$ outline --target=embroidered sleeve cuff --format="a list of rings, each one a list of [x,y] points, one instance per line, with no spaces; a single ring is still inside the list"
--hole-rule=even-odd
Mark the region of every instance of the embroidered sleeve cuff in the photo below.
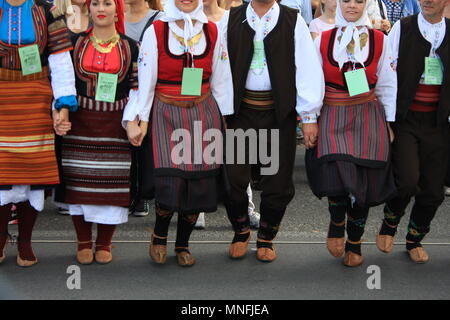
[[[69,109],[70,112],[76,112],[78,109],[78,103],[76,97],[77,96],[71,95],[69,96],[64,96],[59,98],[55,101],[54,108],[57,110],[61,110],[59,109],[65,108]]]
[[[317,114],[313,113],[309,114],[303,113],[301,114],[300,115],[301,119],[303,123],[316,123],[317,121]]]

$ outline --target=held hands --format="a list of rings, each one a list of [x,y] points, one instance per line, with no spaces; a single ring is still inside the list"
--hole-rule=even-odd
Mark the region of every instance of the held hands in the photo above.
[[[303,130],[305,147],[308,149],[311,148],[315,147],[317,145],[318,137],[318,133],[319,131],[317,123],[303,123],[302,130]]]
[[[391,127],[389,122],[387,122],[387,126],[390,140],[391,144],[394,140],[394,136],[395,137],[394,133]]]
[[[60,110],[54,110],[52,111],[53,121],[53,126],[55,131],[57,135],[63,136],[67,134],[67,132],[71,130],[71,122],[69,122],[69,111],[67,108],[63,108]]]
[[[144,138],[147,133],[148,126],[148,122],[142,121],[141,120],[139,124],[137,118],[136,120],[127,122],[127,135],[130,142],[133,146],[137,147],[141,145]]]
[[[389,32],[391,28],[391,24],[389,20],[387,19],[385,19],[380,21],[380,30],[385,32]]]

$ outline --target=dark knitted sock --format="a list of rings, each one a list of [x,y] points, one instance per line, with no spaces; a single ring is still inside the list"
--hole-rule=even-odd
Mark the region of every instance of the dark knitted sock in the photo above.
[[[258,249],[261,248],[268,248],[273,249],[273,243],[271,242],[257,241],[256,245]]]
[[[355,244],[347,242],[346,241],[345,248],[345,252],[351,251],[352,252],[357,254],[361,256],[361,243]]]
[[[346,227],[348,239],[352,242],[359,242],[364,234],[365,226],[369,210],[369,208],[362,208],[356,206],[352,208],[349,208],[349,212],[347,216],[347,225]]]
[[[418,247],[422,247],[422,244],[420,242],[416,242],[410,243],[407,242],[406,244],[406,248],[408,251]]]
[[[97,224],[97,232],[96,247],[96,251],[100,250],[111,251],[111,246],[112,240],[116,227],[116,225]]]
[[[408,225],[408,232],[406,238],[406,240],[411,242],[413,243],[406,243],[406,246],[407,250],[410,250],[417,247],[420,247],[421,245],[420,243],[426,235],[430,230],[430,226],[419,226],[412,220],[411,219]]]
[[[241,242],[246,242],[247,240],[250,236],[250,232],[245,232],[247,233],[235,233],[234,237],[233,238],[232,243]]]
[[[400,212],[395,212],[386,204],[384,207],[383,212],[384,210],[384,219],[387,223],[388,224],[392,226],[398,226],[399,222],[400,224],[401,219],[404,214],[404,211]]]
[[[89,249],[93,248],[92,247],[92,224],[91,222],[87,222],[84,220],[84,216],[80,215],[71,215],[72,219],[75,229],[78,242],[79,242],[78,246],[78,250]]]
[[[388,225],[385,219],[383,219],[382,225],[380,230],[379,233],[380,235],[384,235],[395,236],[395,235],[397,231],[397,225],[396,227],[392,227]]]
[[[175,247],[178,248],[187,248],[189,245],[189,241],[191,234],[193,230],[199,214],[179,214],[178,216],[177,229],[177,233]]]
[[[341,238],[345,236],[345,217],[349,203],[348,197],[329,197],[328,200],[330,216],[330,221],[327,238]]]
[[[32,232],[37,218],[38,212],[32,207],[28,201],[26,202],[22,202],[16,205],[17,207],[17,213],[19,221],[18,227],[19,231],[18,242],[18,247],[19,255],[22,260],[33,261],[37,260],[33,252],[31,244]]]
[[[168,236],[168,231],[171,220],[173,216],[173,212],[166,210],[161,209],[158,205],[157,203],[155,207],[156,215],[154,231],[154,234],[160,237],[164,238]]]

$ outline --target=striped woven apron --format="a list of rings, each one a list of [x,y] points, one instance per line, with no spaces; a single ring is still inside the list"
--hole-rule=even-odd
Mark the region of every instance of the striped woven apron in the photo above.
[[[21,71],[12,70],[0,68],[0,185],[54,185],[59,183],[58,171],[54,147],[54,134],[51,116],[52,91],[48,76],[48,68],[44,67],[42,72],[28,76],[22,76]]]

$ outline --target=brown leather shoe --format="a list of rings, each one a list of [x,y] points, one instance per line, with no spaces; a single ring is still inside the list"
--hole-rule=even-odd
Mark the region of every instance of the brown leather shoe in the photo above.
[[[247,253],[248,249],[248,245],[251,238],[251,233],[249,230],[248,235],[249,233],[247,240],[244,242],[239,241],[231,244],[229,248],[229,254],[230,258],[235,259],[240,259],[244,257]]]
[[[361,256],[351,251],[347,251],[345,254],[343,261],[343,263],[345,266],[352,267],[357,267],[363,264],[364,260],[365,259]]]
[[[81,264],[86,265],[93,263],[94,259],[94,255],[92,247],[92,241],[88,241],[84,242],[78,242],[78,247],[76,257],[77,261]],[[84,245],[90,245],[89,249]],[[82,248],[84,249],[80,249],[80,247]]]
[[[21,259],[19,253],[17,256],[17,261],[16,261],[18,266],[26,268],[26,267],[30,267],[38,263],[38,259],[32,261],[26,260]]]
[[[156,236],[152,233],[151,240],[149,250],[149,255],[154,262],[159,264],[163,264],[166,262],[167,256],[167,245],[157,245],[153,244],[153,242],[154,238],[165,239],[167,239],[167,237],[162,237]]]
[[[113,259],[111,250],[112,246],[111,245],[109,250],[97,250],[96,248],[95,257],[95,261],[100,264],[107,264],[111,262],[112,260]]]
[[[412,261],[416,263],[421,264],[428,262],[429,258],[428,254],[427,253],[423,247],[418,247],[411,250],[408,250],[409,256]]]
[[[379,250],[385,253],[389,253],[392,251],[394,243],[394,237],[389,235],[383,235],[377,234],[376,239],[376,245]]]
[[[343,237],[341,238],[327,238],[327,248],[331,255],[337,258],[341,257],[344,253],[345,249],[345,238]]]
[[[190,267],[194,265],[196,261],[193,255],[186,249],[188,251],[183,251],[179,252],[175,251],[177,259],[178,265],[179,265],[183,267]]]
[[[276,253],[274,248],[258,248],[257,251],[257,259],[262,262],[273,262],[277,257]]]

